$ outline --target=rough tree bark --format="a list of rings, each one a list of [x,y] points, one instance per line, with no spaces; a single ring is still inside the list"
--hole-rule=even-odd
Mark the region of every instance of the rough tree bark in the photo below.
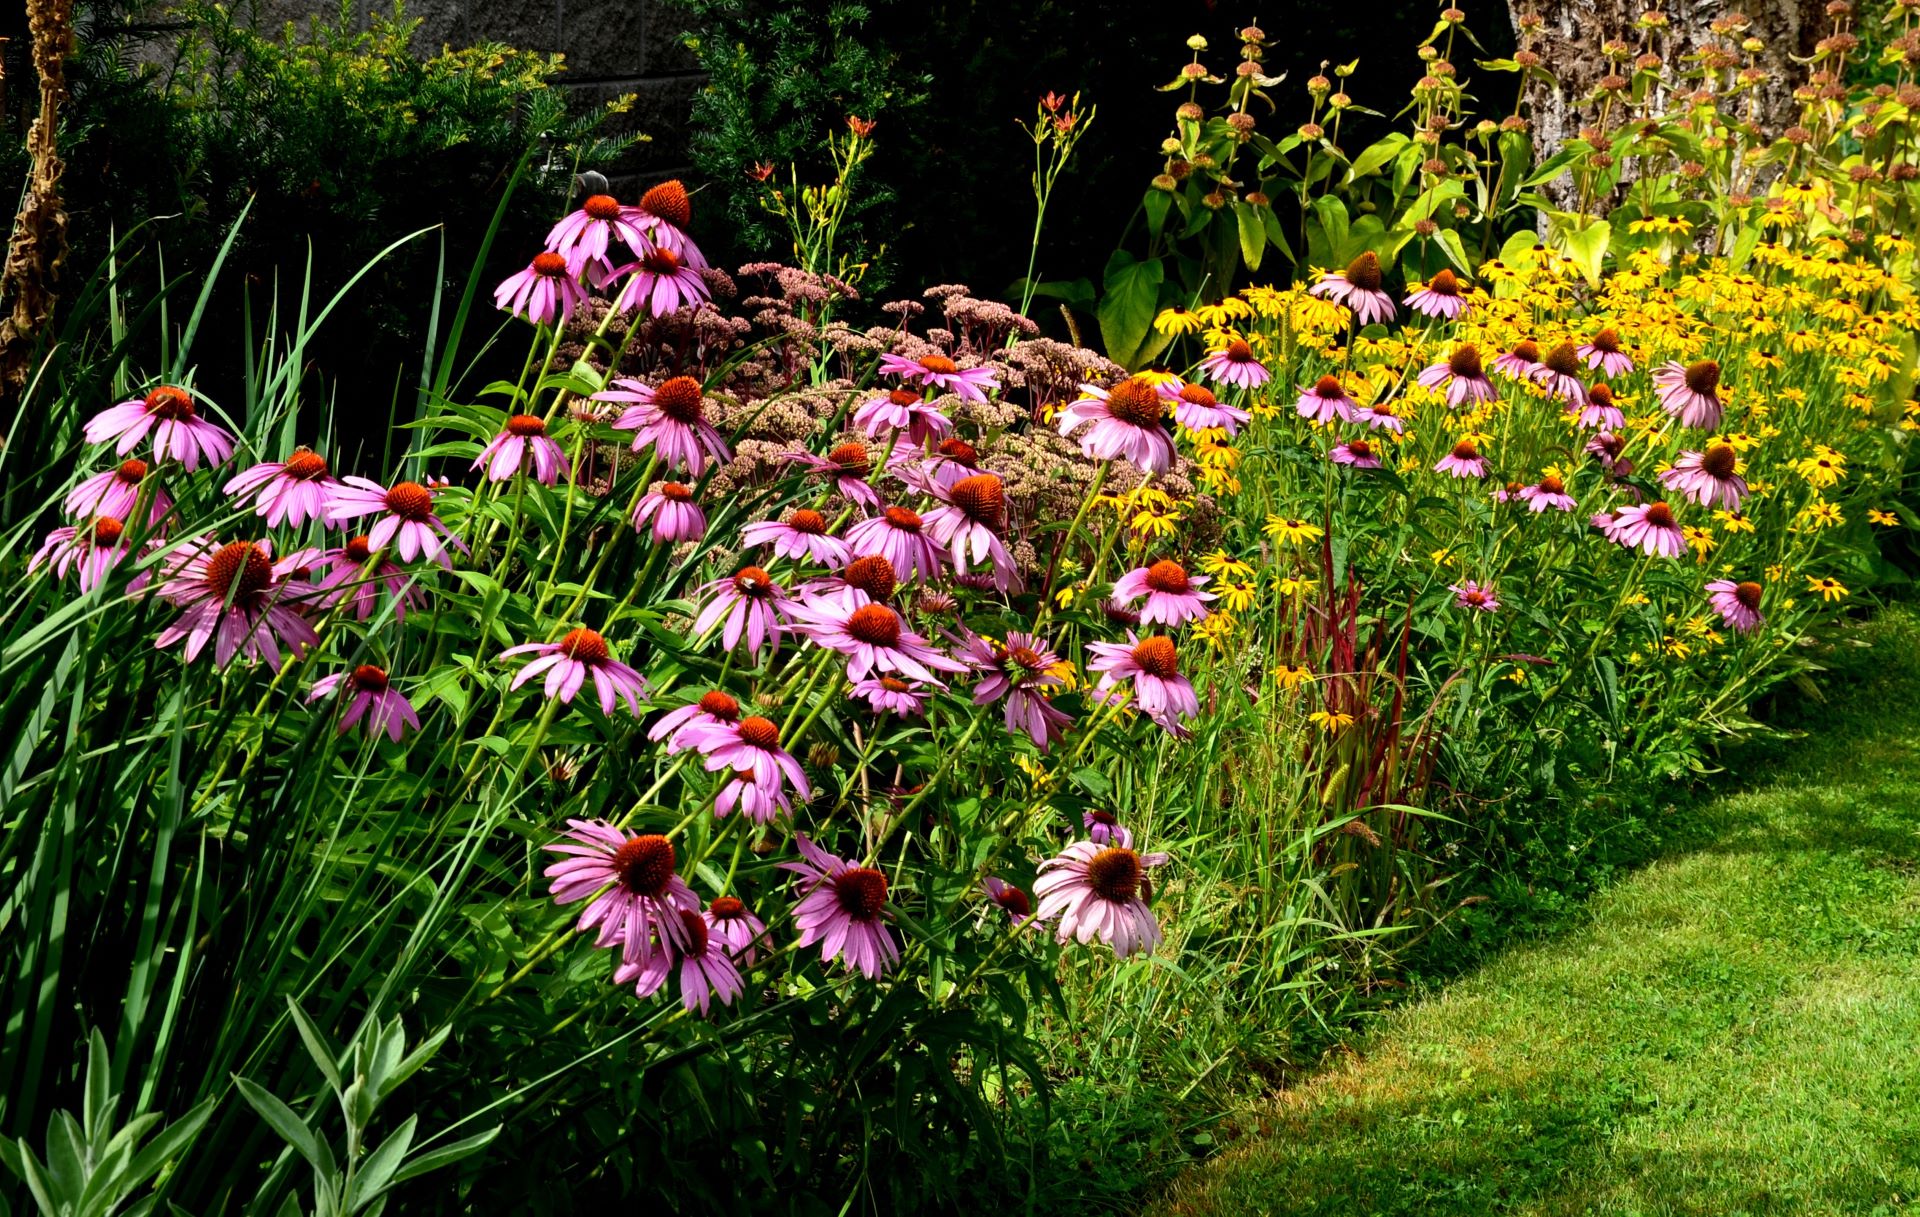
[[[1808,57],[1831,28],[1824,0],[1670,0],[1660,7],[1642,0],[1508,0],[1520,47],[1535,52],[1557,79],[1555,87],[1536,81],[1525,93],[1536,157],[1543,161],[1598,119],[1598,107],[1589,101],[1610,69],[1600,47],[1609,39],[1623,40],[1636,56],[1649,48],[1659,55],[1668,74],[1694,66],[1687,57],[1716,44],[1732,49],[1737,39],[1713,33],[1714,20],[1741,14],[1751,24],[1738,38],[1757,38],[1764,46],[1753,58],[1768,76],[1735,111],[1755,123],[1768,138],[1776,137],[1797,121],[1799,110],[1792,91],[1806,79],[1808,68],[1792,62],[1790,56]],[[1547,194],[1562,210],[1572,207],[1572,185],[1565,177],[1547,188]],[[1667,17],[1666,28],[1649,35],[1636,26],[1642,15],[1655,7]],[[1527,31],[1530,16],[1541,21],[1538,30]]]
[[[67,216],[60,201],[59,186],[64,167],[57,149],[59,105],[65,96],[64,65],[73,48],[73,0],[29,0],[28,11],[33,63],[39,82],[39,106],[26,143],[31,160],[29,181],[10,234],[4,270],[0,276],[0,382],[0,416],[10,416],[26,384],[37,334],[51,319],[65,256]]]

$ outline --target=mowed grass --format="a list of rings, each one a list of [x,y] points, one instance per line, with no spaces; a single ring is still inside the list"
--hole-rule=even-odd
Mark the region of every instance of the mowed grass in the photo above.
[[[1684,847],[1598,896],[1579,929],[1508,953],[1437,995],[1384,1018],[1359,1050],[1273,1102],[1255,1135],[1179,1180],[1151,1211],[1162,1217],[1241,1214],[1612,1215],[1920,1214],[1920,629],[1910,614],[1890,612],[1836,652],[1825,705],[1808,704],[1791,716],[1807,739],[1731,762],[1743,785],[1704,805]]]

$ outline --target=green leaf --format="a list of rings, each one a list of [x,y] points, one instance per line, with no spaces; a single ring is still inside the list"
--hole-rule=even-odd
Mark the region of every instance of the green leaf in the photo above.
[[[1442,250],[1457,269],[1464,273],[1470,272],[1471,267],[1461,239],[1457,231],[1452,229],[1440,229],[1436,235],[1436,240]]]
[[[497,1127],[414,1157],[393,1176],[392,1183],[398,1184],[461,1160],[481,1150],[498,1136],[500,1128]]]
[[[1263,209],[1242,201],[1236,201],[1233,205],[1237,226],[1242,259],[1248,270],[1255,271],[1259,269],[1265,246],[1265,228],[1260,215]]]
[[[1565,238],[1567,254],[1580,269],[1590,286],[1598,288],[1603,261],[1612,231],[1610,223],[1602,219],[1575,230],[1567,231]]]
[[[1345,255],[1349,237],[1349,219],[1347,209],[1343,201],[1331,195],[1322,195],[1314,201],[1314,211],[1326,236],[1328,244],[1328,256],[1330,264],[1343,264],[1347,259]]]
[[[1360,178],[1377,172],[1394,159],[1410,142],[1404,133],[1394,132],[1364,149],[1353,161],[1350,172],[1350,178]]]
[[[1170,192],[1150,187],[1146,192],[1142,204],[1147,216],[1149,233],[1154,237],[1160,236],[1173,203],[1173,197]]]
[[[1104,290],[1097,315],[1107,356],[1123,366],[1132,367],[1149,333],[1158,308],[1160,290],[1164,280],[1164,265],[1159,259],[1137,260],[1124,251],[1116,251],[1109,261],[1104,278]]]
[[[287,997],[288,1008],[298,1032],[312,1060],[325,1076],[331,1087],[337,1091],[343,1085],[337,1066],[338,1053],[330,1044],[325,1034],[311,1019],[290,993]]]
[[[410,1117],[363,1160],[345,1199],[345,1208],[350,1214],[366,1206],[386,1189],[403,1163],[417,1127],[417,1117]]]
[[[316,1171],[329,1175],[333,1173],[334,1163],[330,1149],[318,1140],[300,1117],[269,1091],[248,1079],[235,1075],[235,1085],[245,1100],[278,1135],[296,1150]]]

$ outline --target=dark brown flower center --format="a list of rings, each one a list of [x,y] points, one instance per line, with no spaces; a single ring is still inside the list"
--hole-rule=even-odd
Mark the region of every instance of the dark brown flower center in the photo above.
[[[905,693],[910,691],[910,686],[907,682],[891,676],[882,676],[878,681],[884,689],[896,693]]]
[[[1675,523],[1675,517],[1669,505],[1664,502],[1657,502],[1650,505],[1645,512],[1644,518],[1648,523],[1661,528],[1672,528]]]
[[[546,432],[545,421],[538,417],[524,414],[510,416],[505,425],[505,430],[512,435],[527,438],[544,436]]]
[[[1562,479],[1553,475],[1542,476],[1538,484],[1538,489],[1547,495],[1559,495],[1564,493],[1564,483]]]
[[[689,376],[676,376],[665,381],[654,390],[653,404],[672,420],[687,425],[699,423],[703,416],[703,389],[699,381]]]
[[[143,400],[149,414],[162,420],[179,421],[189,420],[195,417],[195,406],[191,395],[183,388],[162,385],[151,390]]]
[[[1737,452],[1730,444],[1716,444],[1709,447],[1701,457],[1700,468],[1716,479],[1727,479],[1733,476],[1737,468]]]
[[[542,252],[534,256],[531,265],[534,272],[540,276],[557,278],[566,277],[569,273],[567,259],[558,253]]]
[[[657,276],[671,276],[680,269],[680,259],[670,250],[663,247],[656,247],[640,260],[644,270]]]
[[[809,509],[798,509],[791,514],[787,525],[795,531],[806,535],[821,536],[827,533],[828,522],[820,512]]]
[[[1314,395],[1327,400],[1341,399],[1345,397],[1344,389],[1340,381],[1332,375],[1326,375],[1319,378],[1315,383],[1313,390]]]
[[[1688,366],[1684,373],[1684,382],[1689,389],[1698,394],[1710,397],[1716,393],[1721,378],[1721,370],[1717,362],[1710,360],[1703,360]]]
[[[1176,647],[1171,639],[1161,635],[1153,635],[1138,641],[1131,651],[1131,658],[1145,673],[1164,680],[1178,676],[1178,659]]]
[[[739,715],[740,706],[735,698],[723,691],[711,690],[702,695],[697,703],[699,710],[715,718],[728,722],[735,722]]]
[[[750,716],[740,721],[737,728],[740,740],[750,746],[765,751],[770,751],[780,748],[780,732],[778,726],[769,719],[761,716]]]
[[[948,438],[939,444],[937,450],[940,455],[954,462],[969,468],[977,467],[978,453],[972,444],[957,438]]]
[[[1165,402],[1147,382],[1138,378],[1130,378],[1117,385],[1111,390],[1107,403],[1109,411],[1113,417],[1136,427],[1159,428],[1165,414]]]
[[[431,516],[433,507],[431,492],[418,483],[403,481],[396,484],[388,490],[385,499],[388,510],[406,520],[414,522],[423,522]]]
[[[90,527],[93,545],[110,547],[118,543],[124,532],[124,525],[114,517],[103,516],[95,518]]]
[[[1541,362],[1545,367],[1562,376],[1576,376],[1581,366],[1575,345],[1569,342],[1563,342],[1554,347]]]
[[[1186,384],[1181,390],[1179,396],[1183,401],[1201,407],[1212,408],[1217,406],[1217,398],[1212,392],[1202,385],[1194,384]]]
[[[370,538],[364,535],[351,538],[342,549],[343,556],[350,561],[356,563],[365,563],[371,556]]]
[[[1383,283],[1383,272],[1377,256],[1371,250],[1362,253],[1347,265],[1344,275],[1348,282],[1360,290],[1372,292],[1381,290]]]
[[[999,523],[1004,507],[1004,489],[1000,478],[993,474],[979,474],[958,480],[949,491],[952,500],[970,520],[991,526]]]
[[[1757,610],[1760,605],[1764,589],[1760,583],[1753,581],[1742,581],[1735,585],[1734,594],[1737,601],[1750,610]]]
[[[1116,813],[1103,809],[1096,809],[1089,813],[1095,822],[1107,827],[1115,827],[1119,822]]]
[[[952,375],[958,371],[958,366],[953,360],[943,355],[933,354],[919,360],[920,366],[928,372],[939,375]]]
[[[1445,296],[1459,296],[1462,285],[1450,269],[1442,268],[1433,275],[1427,284],[1427,290]]]
[[[857,589],[876,601],[885,601],[891,598],[896,588],[896,576],[893,566],[887,558],[877,555],[868,555],[852,559],[844,569],[841,577],[848,585]]]
[[[254,601],[272,585],[273,573],[271,560],[258,545],[244,540],[225,544],[213,554],[207,563],[205,581],[209,591],[224,601],[230,599],[235,605],[247,605]]]
[[[639,203],[641,209],[678,228],[685,228],[691,219],[691,205],[687,190],[678,179],[670,179],[647,190],[642,196]]]
[[[921,527],[920,515],[910,509],[896,506],[885,508],[883,515],[888,525],[898,530],[919,534]]]
[[[676,857],[674,846],[664,835],[647,834],[628,839],[613,855],[610,864],[619,884],[628,892],[643,897],[657,898],[666,892],[675,873]]]
[[[1145,578],[1146,585],[1152,591],[1171,594],[1185,594],[1190,590],[1191,582],[1187,572],[1181,565],[1171,560],[1161,560],[1154,563],[1148,568]]]
[[[1591,402],[1599,407],[1612,407],[1614,403],[1614,394],[1610,387],[1605,384],[1597,384],[1588,389],[1588,395]]]
[[[1354,457],[1364,459],[1373,455],[1373,447],[1369,442],[1363,439],[1356,439],[1349,442],[1347,446],[1350,455]]]
[[[1014,885],[1003,883],[993,895],[994,902],[1018,918],[1024,918],[1030,915],[1032,906],[1027,893]]]
[[[677,909],[684,932],[684,943],[681,949],[683,955],[692,958],[703,958],[708,952],[710,944],[710,931],[705,919],[698,913],[684,909]]]
[[[148,471],[147,463],[138,459],[130,459],[123,462],[116,468],[115,475],[120,481],[130,484],[137,484],[144,479]]]
[[[617,199],[612,195],[598,194],[589,197],[582,203],[582,211],[595,220],[608,221],[618,218],[621,208]]]
[[[577,628],[566,633],[558,643],[559,650],[569,658],[591,665],[607,662],[610,658],[610,650],[603,636],[594,630]]]
[[[717,920],[726,921],[744,919],[746,912],[745,904],[734,896],[721,896],[713,900],[709,906],[709,911]]]
[[[1453,447],[1451,455],[1456,459],[1464,461],[1471,461],[1479,459],[1479,454],[1476,446],[1471,440],[1461,440]]]
[[[768,573],[762,568],[750,565],[740,568],[732,578],[735,589],[741,595],[756,599],[770,598],[774,591],[774,585]]]
[[[922,396],[917,392],[905,389],[893,389],[888,396],[891,404],[903,407],[918,404],[922,401]]]
[[[663,498],[675,502],[691,502],[694,496],[692,488],[684,484],[676,482],[666,482],[661,485],[659,492]]]
[[[1465,591],[1463,598],[1468,605],[1479,606],[1484,605],[1489,598],[1483,590],[1473,586]]]
[[[1244,339],[1234,339],[1228,343],[1224,350],[1225,357],[1231,362],[1239,363],[1254,362],[1255,357],[1250,346]]]
[[[1133,850],[1119,847],[1109,847],[1099,852],[1088,862],[1086,872],[1089,886],[1102,898],[1110,902],[1123,903],[1137,898],[1143,875],[1143,868],[1139,857]]]
[[[884,908],[888,887],[885,877],[878,869],[858,867],[841,872],[831,880],[839,907],[850,917],[858,922],[871,922],[879,917]]]
[[[848,619],[846,628],[849,635],[857,641],[871,646],[890,647],[896,646],[900,640],[901,624],[898,615],[891,609],[883,605],[870,603],[857,608]]]
[[[1591,341],[1591,345],[1597,350],[1609,354],[1620,353],[1620,339],[1617,331],[1612,328],[1605,328],[1595,334]]]
[[[1514,347],[1511,353],[1513,357],[1531,363],[1538,363],[1540,359],[1540,351],[1537,343],[1529,339],[1522,341]]]
[[[867,448],[863,444],[856,442],[846,442],[835,446],[828,453],[827,460],[838,467],[841,475],[862,478],[867,477],[871,471],[871,461]]]
[[[352,674],[352,682],[356,688],[363,691],[376,693],[384,691],[389,687],[389,677],[386,670],[375,665],[364,664],[356,667]]]
[[[1624,449],[1625,442],[1622,437],[1609,433],[1600,433],[1594,441],[1609,458],[1617,458]]]
[[[323,457],[309,449],[298,447],[283,465],[282,471],[285,476],[294,480],[309,481],[324,477],[328,471],[327,463]]]
[[[1449,357],[1448,366],[1450,373],[1457,377],[1468,379],[1480,379],[1484,377],[1483,364],[1477,348],[1469,343],[1455,349]]]
[[[1030,671],[1036,671],[1044,667],[1044,658],[1033,648],[1023,645],[1015,645],[1004,650],[1005,657],[1020,667]]]

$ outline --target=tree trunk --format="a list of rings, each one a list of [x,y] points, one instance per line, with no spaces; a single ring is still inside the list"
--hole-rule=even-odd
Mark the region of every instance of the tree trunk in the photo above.
[[[39,107],[27,139],[31,165],[27,187],[12,227],[4,270],[0,275],[0,304],[7,308],[0,320],[0,404],[15,406],[29,376],[32,353],[40,330],[49,323],[57,297],[58,280],[65,257],[67,217],[60,200],[59,183],[64,167],[57,149],[59,104],[65,95],[64,61],[73,51],[73,0],[29,0],[28,11],[34,68],[39,80]]]
[[[1737,72],[1754,67],[1766,74],[1757,86],[1726,102],[1728,118],[1750,123],[1769,141],[1799,120],[1799,106],[1792,94],[1806,80],[1808,69],[1789,58],[1811,56],[1818,41],[1833,30],[1824,0],[1762,0],[1746,6],[1727,0],[1672,0],[1664,7],[1665,29],[1646,30],[1638,25],[1649,6],[1641,0],[1508,0],[1520,49],[1535,54],[1557,83],[1533,82],[1525,94],[1536,158],[1543,161],[1602,120],[1595,94],[1610,71],[1630,77],[1634,58],[1650,53],[1659,56],[1662,82],[1670,85],[1685,73],[1695,88],[1702,83],[1696,53],[1721,48],[1729,66],[1714,73],[1716,93],[1730,86]],[[1543,188],[1559,210],[1575,207],[1573,182],[1565,176]],[[1611,39],[1629,47],[1629,61],[1611,65],[1601,49]],[[1714,21],[1744,16],[1745,30],[1715,33]],[[1618,129],[1623,117],[1617,104],[1609,120],[1609,136]],[[1740,43],[1757,38],[1762,48],[1749,54]]]

